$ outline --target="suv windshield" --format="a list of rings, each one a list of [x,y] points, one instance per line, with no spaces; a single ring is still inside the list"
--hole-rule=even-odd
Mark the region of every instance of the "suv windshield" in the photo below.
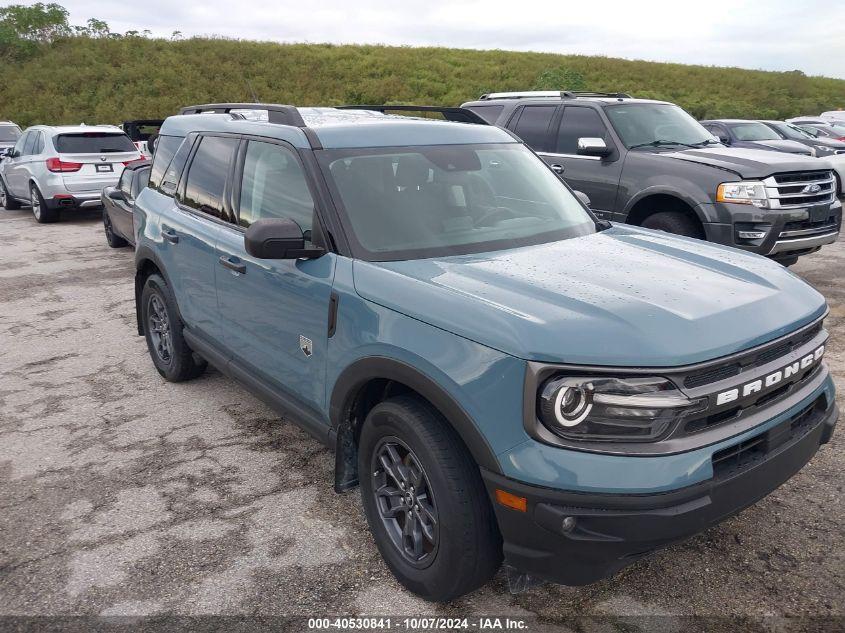
[[[625,103],[617,105],[610,105],[605,108],[606,113],[614,128],[627,148],[648,145],[705,145],[713,141],[713,136],[691,116],[678,106],[671,104],[647,103]]]
[[[55,149],[60,153],[105,153],[128,152],[138,152],[128,135],[102,132],[86,132],[82,133],[61,134],[55,138]]]
[[[16,142],[21,135],[21,131],[17,126],[9,125],[0,125],[0,142]]]
[[[745,122],[741,123],[736,123],[728,124],[737,140],[742,141],[755,141],[780,140],[780,136],[773,130],[764,124],[755,122]]]
[[[333,185],[334,195],[345,212],[343,220],[359,258],[379,261],[409,259],[490,251],[549,242],[594,233],[596,229],[594,221],[579,202],[552,172],[529,150],[521,144],[490,144],[317,151],[324,172]]]
[[[791,124],[778,122],[772,122],[767,124],[768,126],[773,128],[786,138],[792,140],[805,141],[808,139],[813,138],[810,134]]]

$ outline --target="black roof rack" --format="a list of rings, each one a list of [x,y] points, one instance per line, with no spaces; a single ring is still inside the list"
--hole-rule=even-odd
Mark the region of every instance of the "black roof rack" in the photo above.
[[[442,114],[446,120],[456,122],[488,125],[490,124],[477,114],[469,109],[457,107],[423,106],[419,105],[344,105],[335,107],[339,109],[364,110],[375,111],[385,113],[390,111],[425,112],[438,112]]]
[[[630,94],[624,93],[613,93],[559,90],[561,91],[531,91],[501,92],[487,93],[480,96],[479,100],[510,99],[547,98],[563,98],[561,99],[586,97],[628,99],[633,98]]]
[[[268,112],[268,122],[304,128],[307,125],[296,107],[291,105],[255,103],[216,103],[214,104],[207,104],[187,106],[180,109],[179,114],[222,113],[230,114],[232,110],[263,110]]]

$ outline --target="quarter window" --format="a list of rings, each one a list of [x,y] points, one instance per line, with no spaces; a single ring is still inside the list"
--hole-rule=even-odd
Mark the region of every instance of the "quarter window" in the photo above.
[[[150,175],[150,186],[154,188],[158,188],[165,173],[174,155],[179,148],[183,141],[183,137],[173,136],[159,136]]]
[[[478,105],[467,108],[477,114],[486,121],[491,124],[495,124],[504,107],[503,105]]]
[[[289,218],[297,222],[304,232],[311,230],[314,216],[314,203],[307,185],[302,167],[291,151],[284,147],[269,143],[250,141],[247,148],[240,194],[239,224],[245,228],[257,220],[265,218]]]
[[[239,140],[235,138],[206,136],[202,138],[189,168],[182,203],[210,216],[229,221],[224,209],[223,200],[226,181]]]
[[[514,133],[518,136],[528,145],[537,151],[546,151],[548,144],[548,130],[557,106],[550,105],[548,106],[524,106],[514,127]]]
[[[44,149],[44,137],[43,133],[39,132],[35,134],[36,138],[32,151],[32,154],[36,155],[42,153]]]
[[[598,113],[593,108],[583,107],[567,106],[564,110],[557,136],[556,153],[577,155],[578,138],[602,138],[607,144],[607,130]]]

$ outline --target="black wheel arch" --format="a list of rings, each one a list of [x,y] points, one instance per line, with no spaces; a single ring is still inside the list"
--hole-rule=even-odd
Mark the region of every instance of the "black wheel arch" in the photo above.
[[[441,413],[463,441],[478,466],[497,473],[501,472],[495,452],[461,405],[441,386],[433,379],[412,365],[390,357],[377,356],[360,359],[346,368],[335,382],[330,399],[330,443],[335,444],[335,490],[340,493],[356,486],[358,482],[357,463],[357,438],[363,418],[372,406],[394,394],[403,393],[414,393],[427,401]]]
[[[686,193],[670,187],[651,187],[638,193],[627,202],[625,209],[625,222],[630,224],[639,225],[648,217],[656,212],[673,211],[682,212],[697,220],[702,225],[708,221],[703,215],[697,202]]]
[[[144,336],[144,326],[141,311],[141,296],[146,279],[152,274],[157,274],[161,275],[169,286],[173,288],[169,277],[166,272],[165,268],[156,254],[152,249],[146,246],[140,246],[136,249],[135,256],[136,271],[135,276],[135,299],[137,332],[139,336]],[[178,313],[179,308],[177,304],[176,309]]]

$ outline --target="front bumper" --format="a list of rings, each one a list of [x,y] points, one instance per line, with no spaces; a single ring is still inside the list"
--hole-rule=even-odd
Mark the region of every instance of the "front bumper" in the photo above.
[[[751,438],[713,454],[713,478],[688,487],[658,494],[603,494],[568,492],[524,484],[487,471],[481,471],[492,500],[496,498],[495,490],[499,489],[527,499],[526,513],[493,503],[503,538],[505,562],[521,572],[551,581],[569,585],[583,585],[605,578],[650,552],[689,537],[737,513],[770,493],[798,472],[830,438],[838,418],[838,410],[834,400],[823,393],[799,413]]]
[[[778,259],[787,259],[814,252],[826,244],[835,242],[838,238],[842,222],[842,204],[838,199],[832,203],[793,209],[761,209],[747,205],[720,203],[701,205],[700,211],[709,221],[703,224],[707,240]],[[759,231],[765,232],[765,237],[750,239],[740,237],[740,231]]]

